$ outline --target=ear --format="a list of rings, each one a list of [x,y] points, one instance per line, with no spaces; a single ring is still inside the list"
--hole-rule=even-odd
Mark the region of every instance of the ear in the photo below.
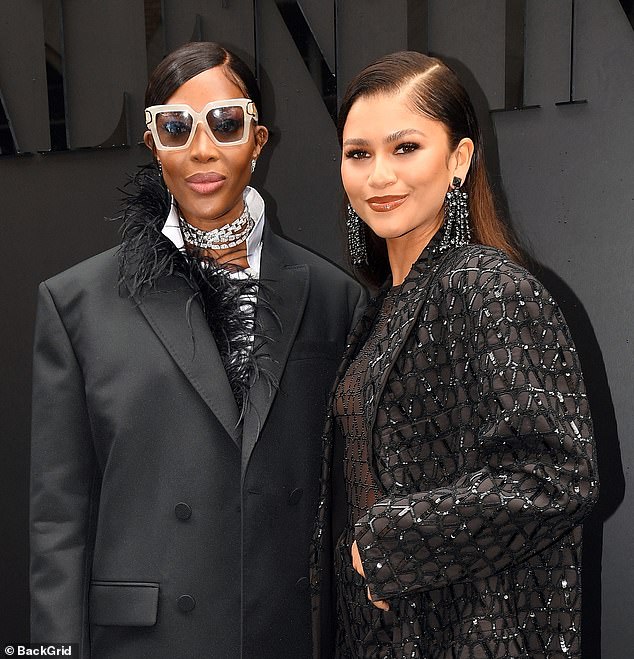
[[[252,157],[256,159],[259,155],[262,149],[268,140],[269,133],[267,127],[259,125],[255,127],[254,135],[255,133],[255,145]]]
[[[451,177],[455,176],[459,178],[464,182],[469,171],[473,156],[474,150],[474,142],[469,138],[463,138],[459,143],[453,154],[454,164],[454,170]]]
[[[154,140],[150,131],[148,129],[143,136],[143,140],[145,144],[151,151],[155,159],[158,158],[157,154],[157,150],[155,146]]]

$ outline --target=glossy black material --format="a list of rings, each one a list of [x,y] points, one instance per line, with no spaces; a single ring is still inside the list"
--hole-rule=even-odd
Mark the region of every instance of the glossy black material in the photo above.
[[[0,27],[0,98],[8,119],[0,118],[0,192],[4,209],[0,293],[7,319],[2,328],[3,411],[0,415],[0,498],[6,503],[2,520],[4,554],[0,566],[0,638],[22,640],[28,639],[28,465],[31,379],[30,366],[37,283],[118,242],[118,223],[103,220],[116,214],[126,173],[151,159],[148,150],[137,145],[143,130],[142,95],[148,72],[168,50],[192,38],[195,32],[237,48],[252,65],[256,60],[255,35],[267,113],[263,121],[274,133],[255,175],[268,201],[272,224],[290,238],[342,263],[343,231],[338,227],[341,198],[335,130],[312,78],[273,0],[154,0],[93,3],[63,2],[65,15],[77,14],[66,30],[73,57],[68,85],[69,99],[80,104],[70,121],[95,122],[84,144],[105,142],[121,118],[123,93],[129,93],[130,148],[50,152],[50,116],[47,92],[47,63],[58,49],[45,36],[42,10],[51,4],[21,0],[3,0]],[[631,72],[633,6],[631,0],[578,0],[574,60],[576,88],[585,105],[553,106],[569,98],[570,40],[570,0],[527,2],[525,37],[525,104],[541,104],[540,111],[495,113],[487,142],[501,166],[491,172],[499,189],[502,180],[513,220],[549,273],[539,275],[560,302],[582,355],[592,406],[604,479],[600,503],[584,541],[584,645],[589,659],[608,659],[628,656],[634,644],[634,628],[628,621],[634,606],[634,577],[631,568],[633,489],[632,349],[633,292],[623,275],[630,270],[634,207],[631,194],[634,91]],[[480,99],[480,120],[485,124],[488,110],[505,106],[505,1],[437,0],[348,0],[336,2],[337,22],[332,21],[333,2],[299,2],[326,60],[335,49],[339,92],[354,73],[378,55],[408,47],[445,56]],[[180,490],[164,504],[167,523],[178,528],[172,506],[187,494]],[[254,30],[254,3],[265,13],[262,29]],[[233,515],[240,515],[238,502],[229,504]],[[36,155],[14,156],[17,149]],[[281,492],[296,484],[284,481]]]
[[[440,231],[421,255],[402,284],[385,292],[374,302],[356,330],[340,371],[332,409],[344,443],[344,475],[348,514],[346,526],[335,547],[337,606],[337,657],[349,659],[388,657],[392,659],[504,658],[561,659],[581,656],[581,522],[597,500],[598,488],[593,431],[578,356],[562,314],[542,284],[496,249],[476,245],[444,250]],[[352,566],[351,544],[357,540],[366,577],[362,579]],[[329,479],[324,482],[321,525],[327,521]],[[389,601],[390,611],[383,612],[368,601],[368,586],[373,599]],[[327,459],[333,437],[331,416],[326,437]],[[322,525],[317,535],[317,546],[331,534]],[[341,466],[332,464],[335,477]]]
[[[192,510],[190,506],[183,502],[181,502],[175,505],[174,511],[177,518],[184,521],[189,519],[192,514]]]

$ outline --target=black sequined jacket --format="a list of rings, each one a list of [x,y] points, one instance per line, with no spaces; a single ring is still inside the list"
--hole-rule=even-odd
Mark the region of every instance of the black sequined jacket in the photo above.
[[[549,659],[580,656],[581,569],[581,522],[596,500],[598,489],[592,426],[578,355],[560,309],[540,282],[498,250],[476,244],[440,253],[438,233],[420,256],[397,293],[380,360],[374,363],[365,394],[365,419],[372,444],[373,467],[384,496],[357,522],[355,532],[370,592],[375,599],[386,599],[397,612],[399,599],[407,598],[417,607],[427,659],[476,659],[494,657]],[[331,404],[324,437],[325,457],[319,519],[315,536],[313,572],[315,626],[321,628],[322,656],[328,656],[329,620],[324,602],[331,599],[330,551],[333,533],[329,520],[333,417]],[[355,329],[337,374],[338,381],[368,335],[383,298],[379,294]]]

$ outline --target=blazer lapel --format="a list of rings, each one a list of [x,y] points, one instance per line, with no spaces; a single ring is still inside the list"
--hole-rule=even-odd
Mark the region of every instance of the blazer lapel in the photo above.
[[[189,381],[218,419],[238,447],[241,443],[238,408],[216,345],[199,303],[191,298],[193,292],[184,279],[175,276],[161,278],[154,287],[147,290],[136,300],[139,308],[156,334]]]
[[[370,366],[370,376],[364,388],[363,398],[364,402],[364,411],[368,436],[371,437],[378,410],[378,405],[392,368],[413,328],[419,310],[426,296],[416,296],[413,301],[396,299],[388,320],[387,330],[381,342],[380,358]]]
[[[433,255],[434,246],[440,241],[437,233],[431,244],[424,250],[400,288],[401,292],[396,295],[387,326],[379,359],[372,365],[369,380],[364,389],[364,411],[368,436],[371,437],[382,396],[392,369],[403,349],[414,327],[424,305],[428,301],[432,289],[448,261],[460,257],[461,250],[457,249]]]
[[[286,363],[301,322],[308,294],[309,270],[306,264],[285,264],[283,244],[277,236],[265,228],[263,243],[260,278],[261,284],[258,296],[257,319],[258,332],[262,336],[256,336],[254,348],[260,352],[260,366],[271,374],[276,385],[281,381]],[[250,457],[269,413],[278,389],[271,384],[269,378],[260,376],[250,390],[248,403],[243,422],[242,447],[242,478],[244,478]]]

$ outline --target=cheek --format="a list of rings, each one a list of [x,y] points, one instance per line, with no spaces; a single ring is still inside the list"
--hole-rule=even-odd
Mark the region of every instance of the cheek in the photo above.
[[[164,152],[159,152],[159,156],[162,166],[164,178],[167,184],[169,181],[176,182],[178,181],[178,176],[182,169],[183,165],[181,152],[170,153]]]
[[[444,194],[448,186],[449,176],[444,158],[435,158],[431,159],[427,159],[403,171],[403,178],[408,177],[413,188],[419,188],[421,192],[428,191],[440,191]]]
[[[254,155],[252,147],[237,155],[234,162],[237,169],[243,170],[249,170],[251,161]]]
[[[344,162],[341,167],[341,177],[343,186],[349,198],[353,198],[359,194],[361,190],[363,182],[363,177],[360,172],[357,171],[347,163]]]
[[[246,144],[236,148],[237,147],[230,148],[226,155],[226,164],[231,171],[234,177],[240,179],[250,174],[250,165],[252,157],[253,157],[254,145],[250,144]]]

